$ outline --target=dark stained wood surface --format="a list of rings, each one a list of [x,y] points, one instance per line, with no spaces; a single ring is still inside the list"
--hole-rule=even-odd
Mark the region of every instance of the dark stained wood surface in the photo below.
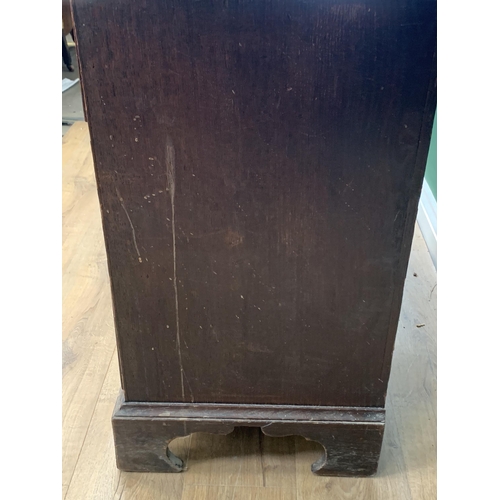
[[[436,5],[431,1],[308,1],[154,0],[93,2],[73,0],[73,13],[107,249],[123,387],[127,400],[366,406],[383,407],[411,240],[435,107]]]
[[[385,423],[385,410],[381,408],[363,408],[347,407],[282,405],[234,404],[194,403],[166,403],[126,402],[121,391],[116,404],[117,415],[130,418],[162,418],[168,420],[204,420],[208,419],[220,421],[229,420],[240,426],[248,423],[256,425],[271,421],[308,422],[368,422]]]
[[[112,417],[117,466],[121,470],[132,472],[181,472],[186,469],[183,460],[172,452],[167,446],[176,438],[200,432],[226,435],[232,433],[237,426],[260,427],[265,435],[275,437],[299,435],[321,444],[324,449],[322,456],[311,465],[312,472],[320,475],[352,477],[374,475],[377,470],[384,432],[385,420],[385,411],[381,409],[364,409],[303,406],[255,405],[230,405],[179,403],[144,403],[126,402],[120,393]]]
[[[417,224],[413,244],[388,391],[385,437],[380,458],[379,476],[374,480],[322,477],[311,473],[311,464],[321,456],[321,445],[298,437],[267,437],[256,427],[237,427],[231,435],[197,433],[186,438],[175,439],[171,444],[172,452],[186,460],[187,474],[123,474],[116,467],[111,418],[120,384],[107,266],[87,124],[80,122],[72,127],[63,139],[64,214],[63,311],[64,346],[63,355],[63,494],[67,500],[109,499],[123,492],[122,497],[157,498],[164,500],[221,500],[248,496],[264,500],[342,499],[385,500],[428,500],[435,497],[436,445],[436,337],[435,324],[437,287],[435,270]],[[272,405],[276,417],[284,414],[280,405]],[[126,403],[135,406],[158,406],[158,403]],[[168,403],[170,407],[186,407],[191,403]],[[239,409],[254,405],[232,405]],[[263,411],[262,405],[255,405],[258,411]]]

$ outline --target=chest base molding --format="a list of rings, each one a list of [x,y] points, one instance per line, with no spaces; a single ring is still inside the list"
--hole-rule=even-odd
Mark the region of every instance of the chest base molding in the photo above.
[[[183,472],[185,462],[169,450],[169,443],[175,439],[199,432],[228,435],[237,427],[259,427],[265,435],[275,437],[297,435],[319,443],[324,447],[324,453],[311,467],[311,471],[319,475],[356,477],[376,474],[382,444],[385,421],[385,410],[381,408],[369,408],[281,405],[253,405],[198,403],[156,403],[124,402],[123,392],[119,394],[112,419],[117,465],[120,470],[132,472]]]

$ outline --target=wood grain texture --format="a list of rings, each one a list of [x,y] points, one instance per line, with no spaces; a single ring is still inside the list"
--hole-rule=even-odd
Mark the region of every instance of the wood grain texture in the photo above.
[[[132,401],[300,404],[380,407],[384,405],[405,277],[435,106],[435,2],[423,0],[315,1],[265,0],[152,0],[91,2],[72,0],[87,113],[90,127],[114,304],[119,356],[126,399]]]
[[[104,255],[103,241],[98,230],[89,232],[89,227],[100,227],[98,204],[87,201],[89,191],[93,176],[87,124],[77,122],[65,137],[63,147],[63,203],[66,208],[63,228],[64,252],[63,283],[72,283],[73,295],[65,293],[63,308],[66,338],[72,338],[77,357],[62,354],[67,366],[77,366],[63,370],[63,412],[65,416],[63,438],[63,476],[67,500],[129,500],[213,498],[299,499],[380,500],[431,500],[436,498],[436,274],[418,227],[414,237],[387,398],[386,429],[377,477],[364,479],[318,477],[311,474],[310,465],[321,453],[321,445],[299,437],[273,438],[263,435],[256,428],[237,428],[234,434],[220,436],[201,433],[174,440],[169,447],[186,461],[189,473],[171,475],[121,472],[116,469],[111,422],[111,417],[120,383],[117,357],[106,348],[115,344],[111,322],[111,301],[107,295],[107,314],[85,304],[94,304],[100,288],[108,286],[108,277],[88,264],[98,255]],[[78,330],[68,329],[69,325],[80,325]],[[66,223],[71,212],[73,223]]]

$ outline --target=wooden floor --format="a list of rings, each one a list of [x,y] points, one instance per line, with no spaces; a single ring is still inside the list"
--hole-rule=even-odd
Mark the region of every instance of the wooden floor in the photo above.
[[[273,438],[262,435],[258,429],[237,428],[229,437],[199,434],[175,440],[170,447],[187,462],[188,471],[180,474],[144,474],[119,472],[115,466],[111,416],[120,385],[114,334],[111,300],[99,209],[87,125],[78,121],[63,138],[63,473],[63,499],[209,500],[325,499],[380,500],[436,499],[436,273],[418,227],[414,238],[388,393],[386,429],[378,475],[372,478],[358,479],[317,477],[311,473],[310,466],[321,454],[321,446],[298,437]]]

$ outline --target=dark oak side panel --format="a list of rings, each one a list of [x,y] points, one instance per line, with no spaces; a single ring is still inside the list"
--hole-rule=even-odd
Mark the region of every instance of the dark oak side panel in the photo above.
[[[435,107],[436,6],[434,1],[246,0],[72,0],[111,281],[123,387],[127,401],[170,401],[383,407],[411,240]]]

